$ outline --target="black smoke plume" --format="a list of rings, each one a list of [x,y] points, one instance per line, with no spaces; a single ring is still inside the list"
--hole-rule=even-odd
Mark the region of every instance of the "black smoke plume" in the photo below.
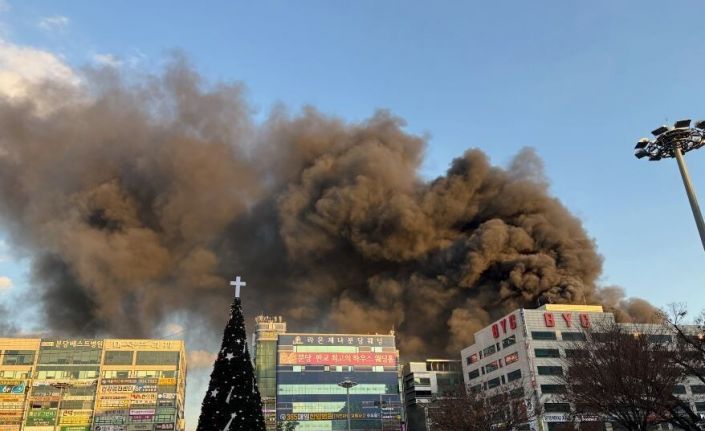
[[[49,327],[59,332],[86,335],[91,332],[124,337],[147,336],[172,313],[186,313],[199,318],[213,316],[217,334],[231,294],[226,280],[236,271],[248,279],[244,297],[250,311],[285,316],[291,329],[318,329],[363,332],[398,330],[402,350],[405,354],[454,352],[471,342],[473,332],[515,307],[532,307],[539,303],[605,303],[625,320],[647,318],[653,309],[643,301],[626,299],[618,289],[601,290],[595,283],[601,272],[601,259],[579,220],[548,192],[540,161],[532,150],[521,151],[507,168],[494,167],[479,149],[469,150],[453,161],[446,174],[429,182],[418,175],[426,144],[425,138],[404,132],[404,121],[383,110],[362,123],[349,123],[308,108],[295,116],[277,108],[264,122],[256,123],[239,84],[209,85],[183,61],[176,59],[161,75],[135,79],[110,70],[86,71],[79,89],[48,81],[33,89],[33,97],[0,100],[0,215],[15,244],[32,252],[33,273]],[[48,110],[46,99],[57,103]]]

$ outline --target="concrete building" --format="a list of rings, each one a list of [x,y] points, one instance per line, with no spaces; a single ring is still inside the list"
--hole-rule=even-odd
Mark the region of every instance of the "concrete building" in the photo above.
[[[0,338],[0,349],[2,360],[0,367],[0,431],[111,431],[184,430],[184,405],[186,370],[184,343],[176,340],[72,339],[28,339]]]
[[[433,405],[434,401],[462,388],[463,382],[461,360],[437,359],[428,359],[424,362],[411,362],[404,364],[402,371],[404,407],[407,426],[408,431],[428,431],[428,418],[432,413]]]
[[[276,370],[277,348],[278,336],[286,333],[287,327],[281,316],[266,316],[260,315],[255,318],[255,331],[253,335],[253,339],[254,353],[253,358],[256,378],[262,400],[263,410],[266,425],[268,431],[272,431],[276,429]]]
[[[614,323],[613,313],[604,312],[601,306],[548,304],[536,309],[522,309],[516,310],[481,330],[475,333],[475,343],[461,351],[464,382],[470,390],[488,390],[512,383],[519,383],[523,388],[525,398],[535,399],[542,403],[544,413],[530,426],[534,429],[551,431],[571,428],[570,406],[561,400],[559,394],[563,389],[554,377],[563,373],[563,358],[575,354],[575,342],[585,339],[585,330],[595,326]],[[682,394],[693,400],[693,407],[705,413],[705,386],[701,382],[689,381],[682,386]],[[629,331],[663,337],[661,325],[644,325],[628,324]],[[598,417],[584,417],[583,421],[586,428],[602,430],[605,426]]]
[[[401,406],[399,388],[398,363],[399,354],[396,347],[394,333],[387,335],[289,333],[278,337],[277,373],[277,420],[283,423],[296,423],[296,431],[327,431],[347,429],[347,421],[350,416],[352,430],[372,430],[399,431],[401,427]],[[347,380],[356,383],[349,390],[349,402],[346,388],[339,384]]]

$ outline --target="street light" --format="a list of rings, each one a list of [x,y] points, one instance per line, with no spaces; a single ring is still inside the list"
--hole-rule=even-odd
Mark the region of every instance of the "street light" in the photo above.
[[[641,138],[635,146],[635,156],[640,159],[647,156],[650,161],[657,161],[663,158],[676,158],[689,201],[704,250],[705,248],[705,225],[687,169],[683,154],[689,151],[700,148],[705,145],[705,120],[697,122],[692,128],[690,119],[684,119],[675,122],[673,127],[664,125],[652,131],[655,139]]]
[[[352,430],[351,429],[350,408],[350,388],[351,388],[359,384],[349,379],[351,378],[347,378],[337,385],[346,389],[347,397],[347,415],[348,431]]]

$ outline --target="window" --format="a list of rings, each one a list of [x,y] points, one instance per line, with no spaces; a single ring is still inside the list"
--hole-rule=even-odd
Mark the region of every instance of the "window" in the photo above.
[[[133,355],[133,351],[105,351],[104,362],[105,365],[132,365]]]
[[[106,378],[129,378],[130,376],[130,372],[128,371],[123,371],[107,370],[103,372],[103,377]]]
[[[563,371],[561,366],[539,366],[537,367],[538,371],[538,375],[546,375],[559,376],[563,374]]]
[[[477,385],[471,386],[469,389],[470,393],[478,393],[481,389],[481,385],[479,384]]]
[[[691,392],[694,394],[705,394],[705,385],[691,385]]]
[[[552,331],[532,331],[531,334],[532,338],[536,340],[556,340],[556,332]]]
[[[6,350],[3,355],[2,362],[3,365],[32,365],[34,362],[34,357],[35,351],[31,350]]]
[[[695,405],[696,410],[699,412],[705,412],[705,402],[696,402]]]
[[[685,394],[686,392],[685,386],[683,385],[676,385],[673,390],[673,394]]]
[[[136,365],[177,365],[179,361],[179,352],[159,351],[137,351]]]
[[[518,369],[507,374],[507,378],[508,382],[511,382],[520,379],[522,376],[521,370],[519,369]]]
[[[478,377],[479,377],[480,373],[479,374],[479,369],[476,369],[468,373],[468,376],[470,380],[474,379]]]
[[[470,355],[467,359],[467,364],[471,364],[476,362],[479,360],[478,355],[477,353]]]
[[[483,353],[485,357],[495,353],[496,351],[495,345],[491,345],[483,350]]]
[[[666,334],[647,334],[647,339],[649,342],[663,344],[671,342],[671,336]]]
[[[563,332],[562,335],[562,339],[565,341],[586,341],[586,337],[585,333],[579,332]]]
[[[564,393],[566,389],[564,385],[554,384],[543,384],[545,385],[541,385],[541,392],[545,394],[553,394]]]
[[[544,408],[546,412],[559,413],[570,413],[571,409],[570,408],[570,404],[568,403],[544,403]]]
[[[487,373],[492,372],[498,369],[498,366],[497,361],[493,361],[495,362],[488,363],[485,367],[485,372]]]
[[[584,357],[588,354],[585,350],[577,349],[565,349],[565,352],[566,358],[579,358]]]
[[[517,336],[513,335],[506,338],[502,341],[502,347],[505,348],[506,348],[516,343],[516,337]]]
[[[431,384],[430,379],[431,378],[425,377],[418,377],[414,378],[414,383],[418,385],[421,385],[428,386]]]
[[[510,397],[517,398],[523,398],[525,394],[524,392],[524,388],[523,387],[519,387],[514,389],[509,392]]]
[[[500,385],[500,378],[498,377],[493,379],[492,379],[487,382],[487,388],[490,389],[494,388]]]
[[[538,348],[536,349],[535,350],[535,356],[538,358],[558,358],[560,357],[559,350],[557,349],[544,349]]]
[[[509,365],[518,361],[519,357],[517,352],[514,353],[510,354],[505,357],[505,365]]]

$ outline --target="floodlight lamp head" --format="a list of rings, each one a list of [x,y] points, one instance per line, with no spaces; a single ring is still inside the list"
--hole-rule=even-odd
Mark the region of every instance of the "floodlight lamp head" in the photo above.
[[[679,120],[674,123],[674,128],[678,129],[682,129],[687,128],[690,126],[691,120],[689,119],[681,119],[683,120]]]
[[[635,158],[636,156],[639,160],[640,159],[649,155],[649,154],[645,149],[641,148],[635,151]]]
[[[662,157],[659,155],[653,155],[649,157],[649,161],[657,161],[661,159]]]
[[[642,149],[646,147],[651,141],[647,138],[641,138],[637,143],[635,147],[633,148],[638,149]]]
[[[705,120],[700,120],[695,123],[695,127],[701,129],[705,129]]]
[[[658,136],[670,130],[670,127],[665,125],[662,126],[656,129],[651,132],[654,136]]]

